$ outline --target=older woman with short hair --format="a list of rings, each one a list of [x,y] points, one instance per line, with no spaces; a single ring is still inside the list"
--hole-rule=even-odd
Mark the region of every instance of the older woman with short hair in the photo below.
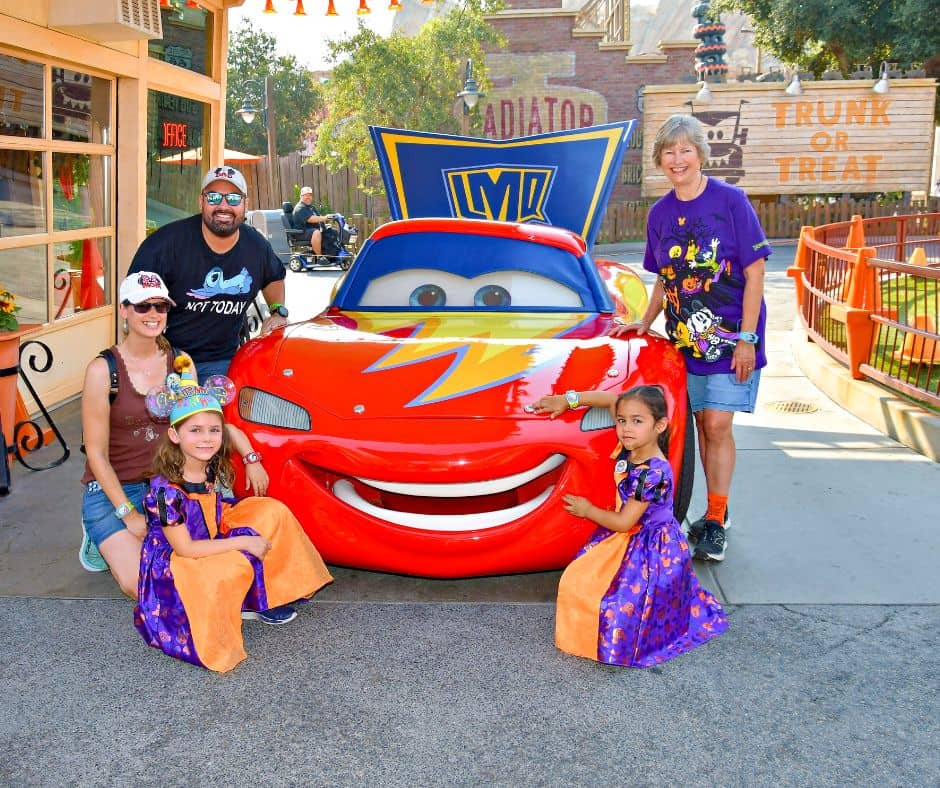
[[[765,335],[766,309],[763,298],[764,264],[772,249],[743,190],[702,173],[711,153],[703,124],[691,115],[673,115],[660,127],[653,145],[653,160],[673,187],[649,209],[644,268],[658,275],[647,311],[639,322],[614,329],[617,334],[633,330],[643,335],[664,309],[667,333],[686,360],[689,403],[694,414],[708,496],[707,512],[690,527],[690,538],[696,541],[695,557],[721,561],[725,555],[729,493],[736,460],[736,448],[732,428],[734,413],[754,411],[762,367],[766,366]]]

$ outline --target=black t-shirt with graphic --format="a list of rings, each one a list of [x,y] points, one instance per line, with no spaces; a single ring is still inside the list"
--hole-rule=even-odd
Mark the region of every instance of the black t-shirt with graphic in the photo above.
[[[237,244],[225,254],[217,254],[208,247],[202,235],[202,215],[197,215],[168,224],[151,234],[140,246],[131,264],[129,272],[153,271],[162,277],[176,306],[168,315],[166,335],[171,344],[190,354],[196,363],[230,359],[238,349],[239,337],[248,307],[260,291],[271,283],[285,278],[286,271],[267,240],[255,229],[246,224],[241,224]]]

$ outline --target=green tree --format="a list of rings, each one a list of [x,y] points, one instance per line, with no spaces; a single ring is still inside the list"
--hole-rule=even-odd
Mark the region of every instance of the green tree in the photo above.
[[[784,61],[819,74],[825,69],[838,69],[847,77],[857,63],[870,63],[876,73],[883,59],[909,65],[914,62],[925,63],[929,69],[940,68],[940,25],[937,21],[936,0],[715,0],[711,6],[716,10],[744,12],[751,19],[755,30],[755,43]]]
[[[346,165],[355,172],[363,191],[381,193],[381,181],[368,129],[372,125],[449,133],[460,133],[460,105],[456,94],[463,86],[465,65],[468,58],[474,63],[474,73],[482,92],[486,90],[484,47],[502,45],[503,38],[483,17],[503,6],[500,0],[464,0],[463,5],[428,21],[414,37],[397,33],[384,39],[360,24],[357,31],[346,39],[331,43],[329,53],[331,61],[340,61],[325,89],[328,114],[319,129],[314,159],[334,170]],[[481,121],[476,109],[471,115],[471,128],[479,128]]]
[[[276,50],[277,38],[262,31],[255,30],[245,20],[240,27],[230,32],[227,77],[226,147],[262,155],[267,153],[267,139],[261,111],[264,105],[264,81],[267,76],[273,77],[278,154],[283,154],[301,149],[305,125],[323,103],[319,84],[310,71],[298,63],[293,55],[279,55]],[[257,118],[250,126],[235,114],[247,97],[259,112]],[[250,79],[257,81],[246,88],[245,82]]]

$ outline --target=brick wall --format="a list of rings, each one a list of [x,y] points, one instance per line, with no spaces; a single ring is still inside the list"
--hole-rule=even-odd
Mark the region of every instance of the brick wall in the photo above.
[[[603,49],[599,48],[600,36],[573,36],[574,15],[548,14],[534,17],[492,16],[489,21],[505,35],[508,45],[487,55],[487,65],[492,87],[480,106],[484,116],[484,136],[499,139],[635,118],[638,122],[611,198],[613,202],[640,199],[642,114],[637,110],[637,89],[648,84],[675,84],[689,79],[693,68],[693,46],[670,48],[656,54],[667,57],[666,62],[627,62],[625,49]],[[556,0],[513,0],[509,10],[561,9]],[[690,99],[694,89],[690,82]]]

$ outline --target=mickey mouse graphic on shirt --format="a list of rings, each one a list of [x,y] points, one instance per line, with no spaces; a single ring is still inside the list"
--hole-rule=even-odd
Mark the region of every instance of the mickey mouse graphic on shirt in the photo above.
[[[737,331],[730,331],[722,326],[722,319],[709,308],[698,301],[692,301],[693,312],[683,307],[681,311],[686,329],[683,333],[687,338],[687,346],[691,348],[694,355],[709,362],[715,361],[723,355],[726,349],[734,350],[738,336]]]

